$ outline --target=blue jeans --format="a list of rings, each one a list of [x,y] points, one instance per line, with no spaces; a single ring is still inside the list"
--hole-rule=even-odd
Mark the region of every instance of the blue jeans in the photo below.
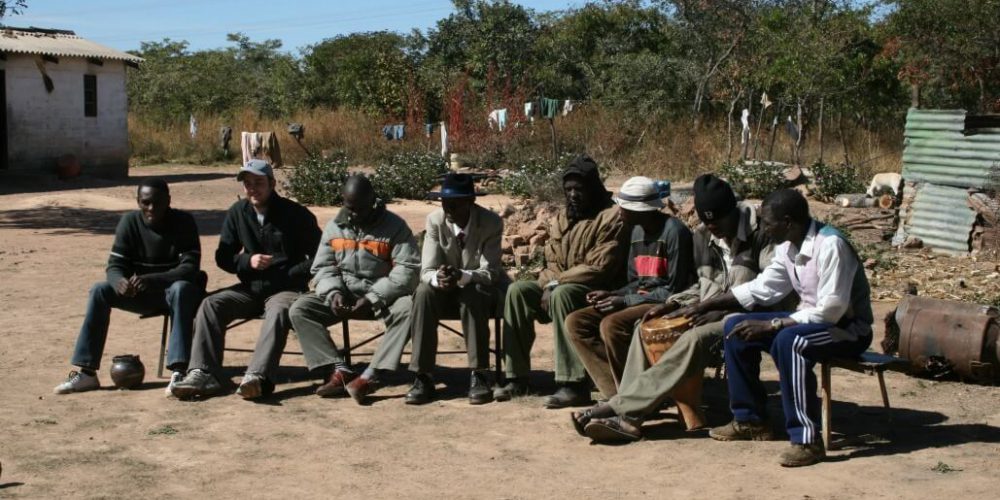
[[[820,430],[820,403],[817,394],[817,384],[813,368],[816,362],[835,357],[857,357],[868,348],[872,339],[871,335],[851,341],[834,341],[829,332],[830,324],[802,324],[780,330],[773,336],[762,340],[746,341],[729,334],[743,320],[767,320],[788,317],[790,312],[736,314],[726,319],[724,326],[725,337],[724,352],[732,413],[737,422],[761,422],[766,420],[766,391],[759,377],[762,351],[768,351],[777,366],[786,428],[792,443],[805,444],[817,442]]]
[[[106,341],[112,308],[120,309],[140,314],[150,314],[169,311],[171,316],[171,332],[168,345],[167,366],[172,369],[186,369],[190,355],[194,317],[203,294],[200,287],[188,281],[176,281],[165,290],[145,292],[134,297],[120,296],[111,284],[104,282],[95,284],[90,291],[86,315],[77,340],[71,364],[83,368],[98,370]]]

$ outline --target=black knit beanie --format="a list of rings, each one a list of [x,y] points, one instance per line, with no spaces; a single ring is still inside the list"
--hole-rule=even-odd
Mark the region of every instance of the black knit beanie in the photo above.
[[[737,208],[736,198],[732,189],[728,183],[712,174],[703,174],[696,179],[693,187],[695,208],[701,221],[706,223],[721,220]]]

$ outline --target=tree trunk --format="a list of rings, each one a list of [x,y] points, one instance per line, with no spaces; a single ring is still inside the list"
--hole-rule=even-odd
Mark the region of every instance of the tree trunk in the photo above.
[[[819,151],[819,155],[818,162],[822,164],[824,159],[824,107],[825,97],[821,97],[819,105],[819,116],[818,131]]]
[[[844,165],[850,165],[848,145],[843,123],[843,112],[838,114],[838,126],[840,138],[842,143],[844,158]]]

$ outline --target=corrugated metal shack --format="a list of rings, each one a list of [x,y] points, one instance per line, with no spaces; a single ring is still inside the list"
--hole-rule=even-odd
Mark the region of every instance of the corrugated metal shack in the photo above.
[[[969,190],[981,190],[996,182],[993,176],[1000,164],[1000,116],[969,116],[965,110],[932,110],[910,109],[907,116],[903,154],[904,200],[900,214],[901,226],[895,242],[900,243],[908,234],[923,239],[924,245],[938,251],[954,254],[968,254],[976,213],[968,204]]]

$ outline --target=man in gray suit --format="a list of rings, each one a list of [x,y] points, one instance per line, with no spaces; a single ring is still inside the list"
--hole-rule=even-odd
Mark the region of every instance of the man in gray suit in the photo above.
[[[508,280],[501,266],[501,242],[503,223],[500,216],[474,203],[476,195],[473,179],[468,174],[450,174],[445,177],[440,192],[429,193],[431,197],[441,198],[443,208],[428,215],[422,249],[420,283],[414,295],[411,316],[412,355],[409,369],[416,374],[416,380],[404,399],[407,404],[424,404],[433,400],[435,391],[431,374],[435,365],[438,320],[449,316],[448,312],[458,310],[468,351],[468,363],[472,371],[469,393],[470,404],[484,404],[493,400],[488,374],[489,362],[489,319],[496,308],[501,285]]]

